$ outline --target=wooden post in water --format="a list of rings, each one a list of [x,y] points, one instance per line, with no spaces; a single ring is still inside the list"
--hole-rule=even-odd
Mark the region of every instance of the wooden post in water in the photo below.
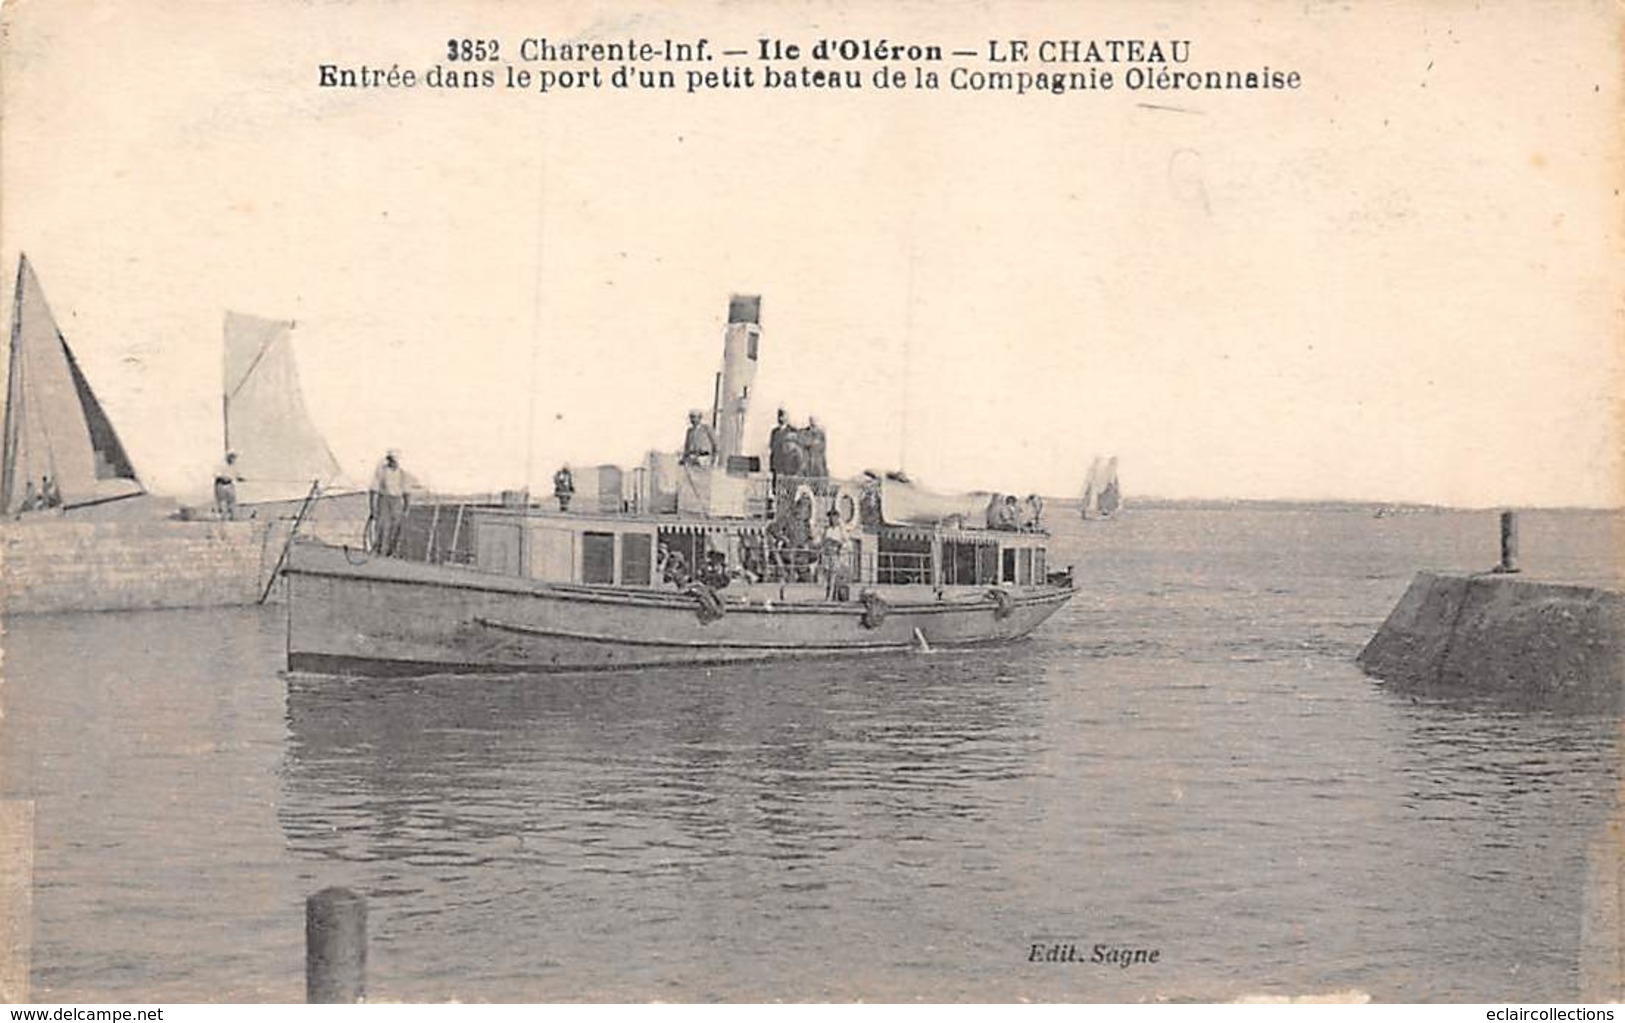
[[[1518,573],[1519,569],[1517,564],[1518,556],[1518,525],[1516,512],[1510,510],[1501,512],[1500,523],[1500,540],[1501,560],[1495,571],[1499,573]]]
[[[306,964],[307,1002],[351,1004],[362,1001],[365,993],[366,937],[366,905],[363,897],[345,887],[329,887],[309,897],[306,904],[307,960]]]

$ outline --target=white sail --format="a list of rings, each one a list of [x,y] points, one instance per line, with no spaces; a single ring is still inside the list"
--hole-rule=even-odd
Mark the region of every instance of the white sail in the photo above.
[[[1097,456],[1092,461],[1086,475],[1080,506],[1080,515],[1086,519],[1097,516],[1099,509],[1098,504],[1102,471],[1102,459]]]
[[[6,515],[43,508],[72,508],[131,497],[146,493],[111,423],[78,366],[52,314],[25,255],[20,259],[15,297],[4,430],[4,463],[0,478],[0,506]]]
[[[226,449],[238,452],[237,467],[244,481],[238,485],[239,498],[245,502],[285,499],[301,496],[318,480],[327,485],[337,481],[341,470],[326,442],[312,422],[305,405],[291,345],[292,323],[227,311],[224,332],[224,408]]]
[[[1113,455],[1107,460],[1099,486],[1099,495],[1097,501],[1099,512],[1102,517],[1110,517],[1118,511],[1121,505],[1121,495],[1117,471],[1118,459]]]

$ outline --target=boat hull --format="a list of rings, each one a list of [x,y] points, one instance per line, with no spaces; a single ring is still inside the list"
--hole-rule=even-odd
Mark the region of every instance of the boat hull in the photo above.
[[[919,587],[875,588],[884,602],[821,602],[810,587],[749,587],[747,593],[724,590],[722,617],[703,622],[698,597],[672,591],[553,585],[466,569],[373,557],[345,548],[300,542],[292,548],[286,570],[289,608],[288,663],[290,670],[337,674],[398,675],[614,670],[642,667],[881,653],[908,649],[922,641],[933,647],[1012,642],[1031,632],[1074,595],[1069,586],[1023,587],[996,598],[987,592],[948,593],[941,599]]]

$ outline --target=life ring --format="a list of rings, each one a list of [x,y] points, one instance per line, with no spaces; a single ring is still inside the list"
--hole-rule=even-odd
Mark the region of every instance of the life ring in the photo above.
[[[819,503],[817,496],[812,487],[805,483],[801,483],[795,490],[791,504],[791,516],[794,516],[804,500],[807,504],[807,514],[802,519],[810,531],[816,528],[817,524],[821,522],[818,511]]]
[[[832,501],[832,507],[837,513],[843,527],[852,527],[858,518],[858,503],[848,491],[841,489],[836,491]]]
[[[1015,608],[1015,601],[1012,595],[1002,588],[991,588],[986,592],[996,605],[994,610],[995,618],[1001,620],[1010,616]]]
[[[861,620],[862,626],[867,629],[874,629],[879,627],[885,620],[890,610],[890,606],[884,598],[872,590],[865,590],[860,595],[860,599],[864,606],[864,610]]]

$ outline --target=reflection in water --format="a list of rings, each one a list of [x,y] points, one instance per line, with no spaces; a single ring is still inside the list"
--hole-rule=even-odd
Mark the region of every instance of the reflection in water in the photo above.
[[[807,913],[837,913],[863,873],[894,869],[876,850],[897,850],[900,864],[941,856],[988,825],[992,804],[1029,769],[1046,693],[1038,661],[1015,651],[969,654],[919,671],[919,657],[480,681],[446,678],[375,683],[307,677],[289,678],[286,798],[279,818],[295,855],[350,863],[354,882],[378,901],[376,919],[423,915],[490,938],[491,947],[471,956],[538,997],[537,962],[562,962],[609,990],[643,990],[626,982],[640,973],[613,950],[633,940],[650,962],[648,978],[704,998],[718,965],[680,954],[698,943],[722,958],[756,920],[737,917],[740,900],[761,912],[762,940],[818,947]],[[567,927],[572,939],[541,954],[513,949],[505,921],[510,917]],[[767,979],[741,962],[740,992],[773,990]],[[420,936],[408,930],[378,937],[410,947]],[[682,960],[674,970],[658,966],[674,954]]]
[[[913,665],[872,661],[652,671],[630,676],[592,675],[471,681],[446,678],[375,683],[293,676],[288,687],[287,801],[281,816],[293,850],[344,859],[479,863],[515,857],[543,861],[575,844],[602,846],[604,833],[634,827],[671,850],[674,856],[754,855],[797,862],[851,842],[864,818],[903,823],[913,816],[984,819],[988,784],[1020,775],[1043,693],[1035,665],[1019,656],[999,663],[973,657],[944,663],[940,673],[926,677]]]

